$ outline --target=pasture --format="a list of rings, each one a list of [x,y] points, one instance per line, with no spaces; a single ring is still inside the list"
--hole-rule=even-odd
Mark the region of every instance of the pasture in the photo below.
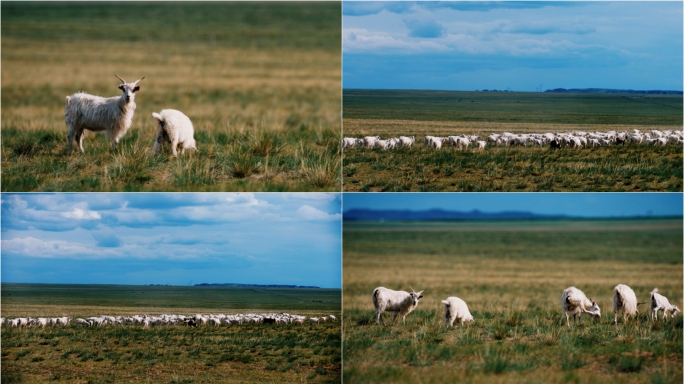
[[[472,383],[551,382],[647,382],[678,383],[682,381],[682,316],[654,323],[647,320],[648,309],[642,304],[638,318],[614,326],[611,300],[613,287],[620,283],[633,287],[639,301],[647,301],[649,292],[656,286],[676,305],[682,306],[682,219],[640,220],[579,220],[420,222],[345,222],[343,232],[344,381],[352,383],[377,382],[468,382]],[[406,317],[406,325],[389,325],[391,314],[385,313],[386,327],[375,325],[371,293],[377,286],[410,291],[409,286],[426,292],[417,309]],[[566,328],[560,305],[561,292],[573,284],[599,303],[603,317],[592,324],[586,314],[582,326]],[[440,302],[449,296],[456,296],[466,301],[476,323],[463,327],[443,327],[444,306]]]
[[[63,327],[19,328],[2,327],[2,382],[82,382],[158,382],[173,383],[281,381],[286,382],[341,382],[341,322],[297,325],[245,324],[216,327],[206,325],[190,328],[178,324],[146,328],[138,325],[108,326],[89,328],[76,325],[74,319],[71,325]],[[233,313],[285,312],[308,316],[340,314],[340,289],[281,289],[206,287],[71,285],[28,284],[2,284],[2,317],[31,316],[71,316],[85,318],[98,315]]]
[[[583,131],[619,131],[682,130],[682,95],[632,95],[481,92],[400,91],[344,90],[344,104],[343,137],[379,136],[384,139],[401,135],[417,137],[413,148],[388,150],[355,148],[343,151],[343,186],[345,191],[682,191],[682,147],[672,144],[665,147],[636,146],[616,146],[553,151],[547,147],[486,147],[482,152],[472,148],[461,152],[447,147],[437,151],[422,146],[423,136],[478,135],[484,138],[493,133],[531,133]]]
[[[341,8],[339,3],[94,3],[36,3],[2,2],[2,191],[335,191],[340,187]],[[115,152],[110,151],[109,140],[102,134],[88,133],[84,142],[85,154],[68,151],[64,116],[65,96],[81,91],[105,97],[121,95],[115,73],[129,81],[145,76],[136,95],[137,106],[131,127]],[[170,108],[183,111],[193,121],[198,152],[172,159],[168,149],[157,156],[152,152],[157,125],[151,113]]]

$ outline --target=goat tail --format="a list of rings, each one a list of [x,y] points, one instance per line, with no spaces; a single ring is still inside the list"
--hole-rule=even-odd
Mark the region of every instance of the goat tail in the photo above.
[[[658,292],[658,288],[657,287],[651,292],[650,293],[650,294],[652,298],[654,294]]]
[[[376,308],[378,307],[378,303],[377,296],[378,289],[376,288],[373,292],[372,297],[375,309]]]
[[[66,100],[65,98],[66,105],[67,107],[71,105],[71,103],[70,105],[71,98],[70,96],[66,96]]]

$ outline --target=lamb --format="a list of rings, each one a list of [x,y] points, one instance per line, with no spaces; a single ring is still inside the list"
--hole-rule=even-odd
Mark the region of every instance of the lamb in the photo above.
[[[131,126],[136,104],[134,100],[135,94],[141,87],[137,84],[146,77],[129,83],[117,75],[115,75],[122,83],[119,87],[122,91],[122,95],[106,98],[81,92],[66,97],[65,112],[65,120],[67,128],[69,148],[72,151],[74,139],[80,152],[84,153],[83,145],[84,129],[96,132],[104,131],[112,143],[112,150],[116,150],[119,141]]]
[[[624,319],[626,320],[627,316],[636,316],[638,313],[637,306],[644,303],[637,303],[637,299],[633,290],[627,285],[620,284],[615,286],[612,300],[614,315],[614,321],[617,326],[617,315],[618,311],[622,310]]]
[[[419,301],[423,296],[422,294],[424,291],[417,292],[411,288],[413,292],[409,293],[404,291],[396,291],[382,287],[378,287],[373,292],[372,297],[374,305],[376,309],[376,323],[385,325],[382,315],[385,311],[394,313],[392,325],[396,319],[397,315],[402,315],[402,323],[405,324],[405,317],[417,307]]]
[[[445,314],[444,318],[446,326],[453,326],[454,321],[458,320],[462,326],[466,322],[475,322],[468,308],[466,303],[461,299],[457,297],[449,297],[445,300],[442,300],[442,302],[445,306]]]
[[[177,147],[181,145],[181,154],[184,154],[186,149],[193,149],[197,150],[194,136],[194,129],[192,123],[188,117],[180,111],[172,109],[166,109],[157,113],[155,112],[151,114],[158,121],[157,132],[154,147],[154,153],[158,154],[165,142],[170,142],[172,155],[175,157],[177,156]]]
[[[657,320],[657,314],[659,310],[663,310],[663,317],[667,319],[669,311],[673,318],[676,313],[682,311],[676,306],[670,304],[668,299],[658,293],[658,289],[654,287],[654,290],[650,294],[650,298],[651,318],[653,321]]]
[[[563,291],[561,301],[563,313],[566,318],[568,328],[569,326],[569,311],[573,316],[573,323],[574,325],[577,317],[579,317],[580,327],[581,325],[581,317],[582,313],[589,313],[593,318],[597,317],[600,318],[600,309],[597,303],[591,299],[586,297],[582,291],[572,286]]]

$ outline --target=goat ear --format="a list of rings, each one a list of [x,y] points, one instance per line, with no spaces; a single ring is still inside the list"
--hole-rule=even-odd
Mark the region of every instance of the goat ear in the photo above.
[[[122,84],[117,87],[121,90],[125,89],[124,88],[124,85]]]
[[[133,92],[136,92],[140,90],[140,86],[136,86],[135,88],[134,86]]]

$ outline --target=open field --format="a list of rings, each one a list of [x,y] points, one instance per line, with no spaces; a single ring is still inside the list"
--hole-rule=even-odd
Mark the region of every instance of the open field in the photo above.
[[[278,191],[340,190],[340,112],[341,56],[340,52],[341,10],[340,3],[256,3],[90,4],[2,3],[2,191],[104,191],[249,190]],[[105,135],[88,133],[84,143],[85,155],[68,151],[64,113],[65,96],[81,91],[102,96],[120,96],[115,72],[130,82],[145,75],[136,96],[137,107],[132,125],[114,154]],[[152,147],[157,125],[151,113],[167,108],[182,110],[193,122],[199,151],[174,160],[167,151],[154,156]]]
[[[169,383],[232,382],[276,381],[291,382],[341,382],[341,326],[339,322],[317,324],[293,325],[244,324],[233,326],[188,328],[183,326],[163,326],[146,329],[134,325],[85,328],[74,324],[66,327],[28,328],[23,329],[2,327],[2,382],[44,382],[48,381],[81,382],[164,382]],[[2,316],[56,316],[67,315],[84,318],[97,315],[231,313],[285,312],[310,316],[340,313],[340,289],[265,289],[197,287],[106,286],[77,285],[2,284]]]
[[[647,319],[647,308],[641,306],[639,318],[614,327],[611,300],[613,287],[620,283],[632,286],[640,302],[647,300],[649,293],[655,286],[676,305],[682,305],[682,219],[644,220],[575,221],[571,220],[543,221],[398,222],[388,223],[345,222],[343,236],[344,382],[469,382],[473,383],[520,382],[653,382],[678,383],[682,381],[682,315],[666,322],[651,323]],[[409,290],[409,286],[426,292],[417,309],[406,317],[406,325],[375,326],[371,293],[375,287]],[[580,288],[601,306],[602,318],[592,325],[585,316],[582,327],[565,328],[560,303],[561,291],[572,285]],[[476,321],[472,325],[447,329],[442,325],[444,310],[440,300],[456,295],[466,301]]]
[[[481,152],[473,148],[460,152],[448,147],[438,151],[427,149],[422,144],[425,135],[442,136],[465,134],[485,137],[493,133],[531,133],[583,131],[617,131],[682,129],[682,95],[629,95],[404,91],[344,90],[344,137],[378,136],[386,138],[402,135],[416,137],[415,148],[386,150],[350,149],[343,154],[344,191],[682,191],[682,147],[671,144],[666,147],[631,146],[588,148],[577,150],[550,151],[548,147],[488,147]]]

